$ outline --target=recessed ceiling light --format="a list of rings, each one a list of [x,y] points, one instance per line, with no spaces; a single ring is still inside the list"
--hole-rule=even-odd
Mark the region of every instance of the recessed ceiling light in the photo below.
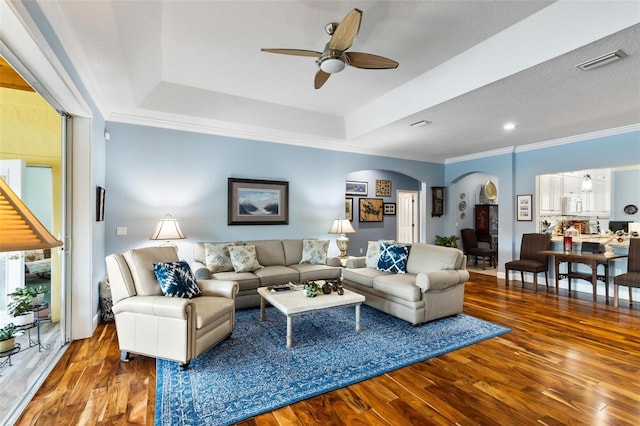
[[[411,127],[422,127],[431,124],[431,122],[426,120],[421,120],[414,123],[410,124]]]
[[[514,123],[506,123],[503,127],[504,130],[510,131],[516,128],[516,124]]]

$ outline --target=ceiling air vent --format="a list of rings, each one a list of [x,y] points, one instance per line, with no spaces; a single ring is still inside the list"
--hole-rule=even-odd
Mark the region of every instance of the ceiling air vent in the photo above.
[[[627,56],[622,50],[617,50],[605,54],[595,58],[576,65],[576,67],[582,70],[587,71],[598,67],[603,66],[623,58]]]

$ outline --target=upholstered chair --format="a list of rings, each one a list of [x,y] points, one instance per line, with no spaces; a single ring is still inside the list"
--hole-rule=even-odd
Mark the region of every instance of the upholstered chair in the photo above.
[[[496,251],[489,248],[479,247],[476,231],[470,228],[466,228],[461,230],[462,243],[464,252],[469,259],[472,255],[474,257],[476,266],[478,263],[478,257],[482,258],[482,270],[486,269],[486,260],[489,259],[490,267],[494,268],[496,265],[496,259],[497,255]]]
[[[614,306],[618,308],[618,298],[619,286],[624,286],[628,287],[629,293],[629,303],[631,304],[633,300],[632,297],[632,288],[640,288],[640,238],[631,238],[629,242],[628,264],[626,273],[614,277]]]
[[[530,233],[528,234],[523,234],[520,251],[520,259],[505,263],[505,274],[506,286],[509,287],[509,276],[511,270],[520,271],[522,284],[524,287],[524,272],[529,272],[533,274],[534,288],[537,292],[538,274],[543,271],[545,275],[545,284],[548,290],[548,275],[549,263],[547,255],[539,254],[540,251],[547,250],[550,248],[551,234]]]
[[[190,361],[229,336],[233,332],[235,325],[235,298],[238,291],[238,285],[235,281],[207,280],[190,281],[199,287],[199,296],[190,298],[165,296],[154,271],[154,264],[169,265],[179,261],[176,248],[168,246],[134,249],[122,254],[114,254],[105,258],[112,294],[114,316],[122,361],[128,361],[131,353],[177,361],[183,370],[188,369]]]

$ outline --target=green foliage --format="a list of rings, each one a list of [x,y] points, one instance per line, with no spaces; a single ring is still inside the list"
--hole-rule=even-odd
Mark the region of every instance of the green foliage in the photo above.
[[[0,341],[3,341],[8,340],[13,337],[16,328],[13,323],[9,323],[4,326],[4,327],[0,328]]]
[[[14,292],[10,293],[11,301],[7,306],[7,313],[11,316],[16,317],[32,311],[33,307],[32,301],[38,294],[44,294],[48,292],[47,287],[43,286],[33,287],[26,286],[26,287],[17,288]]]
[[[436,245],[442,246],[449,247],[457,248],[457,242],[460,238],[454,235],[448,236],[442,236],[436,235]]]

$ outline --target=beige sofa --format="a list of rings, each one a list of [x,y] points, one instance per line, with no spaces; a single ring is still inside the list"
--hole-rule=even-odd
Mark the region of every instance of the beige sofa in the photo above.
[[[210,278],[235,281],[239,284],[239,291],[236,300],[236,309],[260,306],[260,297],[257,292],[257,288],[292,282],[297,283],[312,280],[328,280],[337,279],[341,276],[340,260],[336,257],[327,257],[325,264],[300,263],[303,255],[303,239],[286,239],[284,240],[262,240],[228,243],[213,243],[197,242],[194,247],[194,263],[192,267],[197,279],[203,279]],[[228,271],[212,273],[207,267],[205,244],[218,244],[251,245],[255,246],[257,259],[262,267],[252,272],[242,272]]]
[[[470,278],[466,266],[466,257],[461,250],[428,244],[414,243],[410,249],[406,265],[406,273],[398,273],[394,274],[366,266],[366,257],[349,258],[343,273],[343,286],[365,296],[367,305],[371,306],[416,325],[462,312],[465,282]],[[368,253],[373,248],[370,242]]]
[[[164,296],[153,269],[153,263],[174,262],[179,261],[175,247],[150,247],[131,250],[124,254],[113,254],[106,257],[106,264],[110,283],[117,334],[122,360],[127,361],[131,352],[143,355],[177,361],[182,369],[187,369],[190,361],[208,349],[231,335],[235,326],[235,305],[234,300],[238,290],[238,284],[232,281],[208,280],[197,280],[202,296],[192,298],[172,297]]]

